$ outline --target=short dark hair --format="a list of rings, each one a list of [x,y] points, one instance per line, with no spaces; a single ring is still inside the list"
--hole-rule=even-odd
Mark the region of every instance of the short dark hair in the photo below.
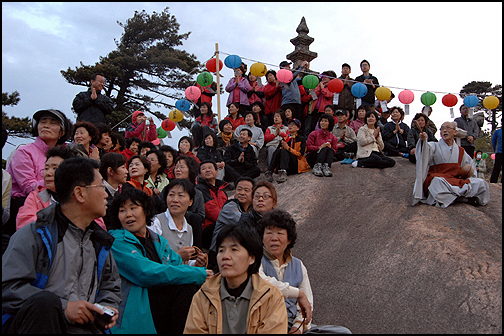
[[[285,115],[285,111],[281,109],[276,110],[273,114],[273,118],[275,114],[279,114],[281,116],[282,120],[282,122],[285,122],[286,118]]]
[[[177,157],[179,153],[178,152],[177,150],[172,147],[168,145],[163,145],[158,149],[165,153],[168,152],[170,152],[172,154],[174,162]]]
[[[322,119],[327,119],[329,123],[328,131],[331,132],[333,130],[335,122],[334,119],[334,117],[325,113],[321,115],[319,119],[319,124]]]
[[[247,131],[248,136],[251,137],[253,136],[253,134],[251,130],[247,128],[242,128],[240,131],[240,133],[244,131]]]
[[[244,114],[244,120],[248,114],[251,114],[252,115],[254,120],[254,125],[258,120],[259,116],[255,113],[252,111],[246,111]]]
[[[404,110],[400,107],[399,106],[396,106],[389,108],[389,113],[391,114],[393,110],[398,110],[401,115],[401,120],[404,119],[405,115],[405,114]]]
[[[148,141],[143,141],[139,143],[138,147],[138,151],[139,155],[141,151],[143,148],[149,148],[149,150],[153,150],[157,149],[155,145],[152,143]]]
[[[255,105],[259,106],[261,108],[261,112],[259,113],[264,114],[265,107],[263,103],[260,101],[256,101],[250,105],[251,108]]]
[[[160,165],[160,167],[156,173],[156,175],[159,175],[163,173],[167,167],[167,160],[165,155],[164,152],[158,149],[148,151],[145,156],[147,157],[151,154],[155,154],[156,155]]]
[[[139,159],[147,170],[146,174],[144,175],[144,179],[148,179],[150,175],[150,170],[151,166],[149,162],[145,156],[137,154],[138,155],[134,155],[128,160],[127,165],[129,167],[131,163],[134,159]],[[129,176],[129,173],[128,174]]]
[[[200,167],[200,171],[201,173],[201,168],[203,164],[211,163],[214,166],[215,170],[218,170],[216,162],[213,160],[207,159],[209,160],[205,160],[201,162],[199,166]]]
[[[201,111],[201,106],[205,105],[206,107],[207,105],[208,111],[207,115],[213,117],[214,117],[214,114],[212,110],[212,105],[208,102],[202,102],[200,108]]]
[[[137,137],[130,137],[132,138],[127,138],[126,141],[126,148],[128,148],[128,150],[133,142],[137,142],[139,144],[143,141]]]
[[[101,76],[105,78],[105,75],[102,73],[93,73],[90,78],[90,80],[96,80],[97,75],[98,76]]]
[[[185,155],[180,155],[180,156],[176,158],[174,165],[176,165],[179,161],[184,160],[187,165],[189,169],[189,181],[194,184],[196,183],[196,177],[198,176],[199,172],[199,165],[196,160],[192,157]]]
[[[252,178],[248,176],[240,176],[236,181],[235,186],[237,186],[239,182],[243,181],[247,181],[251,183],[252,184],[252,188],[254,188],[256,183],[255,179]]]
[[[148,227],[152,224],[152,220],[155,215],[155,206],[152,197],[149,196],[144,192],[136,188],[127,188],[123,188],[121,192],[115,193],[111,206],[110,211],[110,215],[111,220],[107,224],[107,229],[110,230],[117,229],[121,229],[122,227],[118,217],[119,212],[119,208],[125,204],[129,200],[135,204],[141,206],[143,210],[146,217],[146,223]]]
[[[261,187],[266,187],[271,193],[271,194],[275,207],[278,201],[278,197],[275,186],[272,183],[265,180],[262,180],[256,183],[253,189],[252,195],[253,194],[254,195],[257,189]]]
[[[69,146],[67,146],[63,144],[64,145],[58,145],[49,149],[46,154],[46,159],[48,159],[52,157],[60,157],[65,160],[70,158],[79,156],[80,155],[78,150],[73,147]]]
[[[265,77],[267,78],[270,73],[274,75],[275,79],[276,77],[276,71],[271,69],[267,71]]]
[[[228,125],[228,123],[232,125],[232,122],[230,120],[226,119],[222,119],[219,123],[219,129],[222,133],[223,132],[223,128],[227,123]]]
[[[177,186],[182,186],[183,190],[187,192],[188,193],[191,200],[194,200],[196,192],[196,190],[193,184],[189,180],[185,179],[172,179],[168,185],[162,190],[161,195],[160,195],[164,204],[167,205],[166,202],[166,198],[170,190]]]
[[[65,204],[69,202],[72,194],[76,186],[87,186],[92,184],[95,178],[94,171],[100,169],[100,165],[97,160],[80,157],[73,157],[63,161],[55,172],[55,187],[59,200],[59,204]]]
[[[370,110],[372,111],[367,111],[364,119],[364,122],[367,126],[367,120],[369,117],[369,116],[373,114],[375,117],[376,119],[375,126],[378,122],[380,117],[379,116],[378,112],[374,111]]]
[[[100,131],[93,123],[85,121],[81,121],[76,123],[73,127],[71,138],[73,140],[74,137],[77,129],[81,127],[85,128],[88,133],[91,137],[91,141],[90,144],[96,144],[100,141],[101,137],[101,135]]]
[[[351,69],[351,66],[347,63],[343,63],[342,65],[342,69],[344,67],[349,67],[347,68]]]
[[[186,140],[190,143],[190,149],[188,150],[192,151],[194,147],[194,142],[192,138],[188,136],[183,136],[179,139],[178,144],[178,148],[180,148],[180,145],[181,141]]]
[[[287,230],[287,235],[290,242],[286,248],[287,249],[292,249],[294,246],[297,239],[296,223],[292,217],[287,211],[279,209],[272,209],[264,214],[262,218],[258,221],[258,225],[261,231],[261,237],[263,236],[266,228],[271,227],[275,227]]]
[[[113,133],[109,133],[111,139],[112,145],[111,149],[112,148],[114,148],[118,143],[120,147],[119,149],[122,151],[126,146],[126,141],[123,135],[119,133],[115,132],[111,132]]]
[[[247,224],[242,223],[239,221],[237,225],[225,225],[219,232],[216,237],[217,255],[221,244],[227,237],[237,242],[245,248],[250,256],[254,256],[255,260],[253,264],[249,265],[247,272],[251,275],[258,272],[260,267],[263,254],[262,240],[259,235],[256,229]]]
[[[112,152],[111,153],[107,153],[102,156],[100,160],[100,173],[104,180],[106,181],[108,177],[107,171],[109,167],[114,171],[118,171],[116,170],[121,166],[126,164],[127,160],[125,156],[121,154]]]
[[[361,67],[364,62],[368,63],[369,67],[370,65],[369,61],[368,61],[365,59],[360,62],[360,65]]]

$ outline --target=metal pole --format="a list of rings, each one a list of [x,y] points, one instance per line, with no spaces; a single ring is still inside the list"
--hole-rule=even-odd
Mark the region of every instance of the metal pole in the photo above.
[[[218,122],[222,121],[221,120],[220,101],[220,78],[219,59],[219,54],[218,43],[215,43],[216,53],[216,67],[217,87],[217,104],[218,118]]]

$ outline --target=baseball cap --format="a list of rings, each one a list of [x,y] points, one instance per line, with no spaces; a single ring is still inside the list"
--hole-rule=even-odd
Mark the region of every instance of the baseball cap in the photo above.
[[[295,123],[299,128],[301,127],[301,123],[300,120],[299,120],[295,118],[293,118],[293,119],[289,121],[289,125],[291,123]]]
[[[345,110],[337,110],[335,114],[336,116],[341,115],[348,115],[348,112]]]
[[[37,123],[44,117],[49,117],[57,121],[63,129],[65,129],[66,123],[66,117],[61,111],[53,109],[48,109],[46,110],[40,110],[35,113],[33,117],[33,120]]]
[[[292,64],[292,62],[284,61],[282,61],[279,66],[282,67]]]

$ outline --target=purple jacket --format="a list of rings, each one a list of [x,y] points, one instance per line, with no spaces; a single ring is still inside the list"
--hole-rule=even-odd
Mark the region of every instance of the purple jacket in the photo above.
[[[240,105],[244,105],[249,106],[250,104],[248,98],[247,92],[250,91],[250,84],[247,78],[246,77],[242,77],[239,83],[237,85],[235,78],[236,77],[232,77],[229,81],[225,89],[229,94],[229,95],[226,106],[229,106],[233,101],[234,89],[238,86],[239,90],[240,89],[239,93],[240,101],[239,100]]]
[[[18,147],[13,154],[8,166],[7,170],[12,177],[12,192],[11,197],[27,197],[30,192],[34,190],[39,186],[43,186],[44,184],[42,175],[46,160],[46,154],[50,147],[41,139],[38,136],[33,143]]]

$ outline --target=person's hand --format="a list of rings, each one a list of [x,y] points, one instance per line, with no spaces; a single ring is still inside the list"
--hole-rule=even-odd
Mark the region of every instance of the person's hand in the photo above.
[[[151,117],[148,118],[150,124],[153,125],[154,125],[153,118]]]
[[[297,328],[299,327],[293,327],[295,326],[291,327],[290,332],[289,330],[289,334],[302,334],[302,329],[301,327]]]
[[[380,126],[376,127],[373,134],[376,139],[377,139],[380,133],[380,127],[378,127]]]
[[[159,189],[155,188],[152,189],[154,193],[158,196],[160,195],[160,193]]]
[[[214,276],[214,274],[212,270],[208,269],[206,270],[207,276],[207,277],[205,281],[210,279],[210,278]]]
[[[185,247],[181,247],[177,252],[179,254],[183,261],[187,262],[195,252],[195,250],[193,247],[189,246],[183,246]]]
[[[344,139],[346,135],[346,130],[342,130],[344,131],[340,134],[340,140]]]
[[[280,135],[281,131],[281,128],[277,126],[275,132],[275,136],[276,136]]]
[[[238,162],[243,163],[244,161],[244,152],[242,152],[239,157],[238,160]]]
[[[372,79],[368,78],[369,79],[365,79],[364,82],[365,83],[369,84],[373,84]]]
[[[474,142],[474,137],[472,136],[468,136],[467,139],[470,144],[473,144]]]
[[[305,293],[301,290],[299,290],[298,299],[298,303],[301,309],[302,314],[305,319],[305,324],[311,323],[310,322],[312,318],[312,308],[310,303]]]
[[[258,147],[257,143],[249,141],[249,144],[253,146]]]
[[[425,132],[421,132],[419,136],[419,138],[421,141],[425,141],[427,138],[427,133]]]
[[[208,260],[207,254],[206,254],[202,252],[198,251],[198,255],[195,262],[195,266],[198,267],[205,267],[207,263],[207,258]]]
[[[418,122],[418,120],[414,120],[414,122],[416,126],[420,131],[421,133],[423,130],[422,126],[421,128]]]
[[[95,148],[92,148],[91,153],[90,152],[89,158],[99,161],[100,161],[99,150],[97,147],[93,147]]]
[[[332,148],[332,144],[329,142],[327,142],[326,145],[326,147],[331,148]]]
[[[94,86],[91,86],[91,99],[94,100],[97,98],[97,94],[96,90]]]
[[[217,162],[217,166],[218,170],[223,169],[224,169],[225,165],[225,162]]]
[[[282,139],[281,144],[282,148],[284,149],[288,149],[289,147],[287,143],[283,140]]]
[[[95,305],[83,300],[79,300],[77,301],[69,301],[66,308],[64,312],[68,321],[73,324],[75,323],[79,324],[83,324],[90,323],[94,322],[94,317],[92,311],[96,311],[97,313],[101,313],[102,311],[101,309],[95,306]]]
[[[410,155],[415,155],[416,149],[417,148],[412,148],[410,151]]]

